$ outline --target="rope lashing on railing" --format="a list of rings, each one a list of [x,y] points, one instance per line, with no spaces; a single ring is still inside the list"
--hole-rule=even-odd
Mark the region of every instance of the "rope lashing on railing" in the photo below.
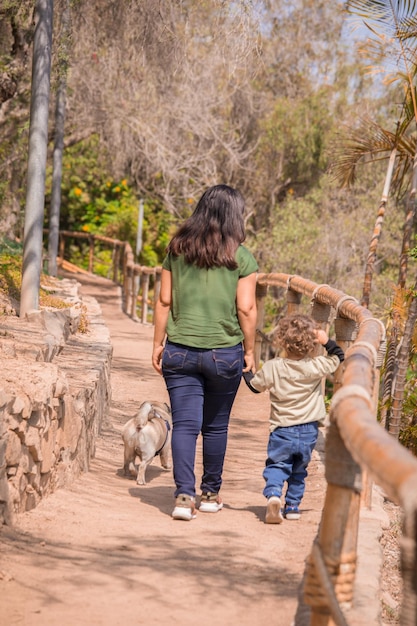
[[[329,288],[331,287],[327,284],[319,284],[321,285],[317,285],[317,286],[314,290],[311,297],[311,301],[313,301],[315,300],[318,293],[322,288]]]
[[[343,295],[337,302],[335,306],[336,316],[339,315],[339,310],[342,304],[347,301],[351,301],[358,305],[359,305],[359,303],[357,299],[352,296],[347,295]]]
[[[310,299],[311,313],[316,322],[324,326],[325,327],[329,324],[332,310],[331,304],[322,302],[317,299],[317,297],[321,289],[330,289],[329,285],[325,284],[321,284],[316,287],[313,291],[312,295]]]
[[[361,321],[361,326],[367,323],[372,322],[377,322],[380,326],[382,329],[383,334],[382,339],[383,340],[387,339],[386,338],[386,329],[384,323],[380,319],[372,317],[370,317]]]
[[[385,326],[383,322],[377,318],[370,317],[366,319],[361,322],[361,326],[367,323],[372,322],[377,322],[381,326],[382,330],[382,336],[379,347],[378,351],[378,355],[376,361],[376,367],[378,368],[382,367],[385,359],[387,344],[386,334],[386,330]]]
[[[294,277],[296,275],[291,275],[289,276],[288,277],[286,282],[287,284],[287,286],[286,287],[288,291],[291,287],[290,286],[291,281]]]
[[[312,551],[308,560],[307,567],[307,573],[304,591],[304,598],[306,603],[311,606],[318,608],[323,607],[328,608],[334,621],[337,626],[349,626],[340,607],[340,603],[350,603],[352,599],[352,581],[354,580],[356,569],[356,558],[354,554],[345,556],[343,563],[337,562],[332,563],[324,559],[322,551],[317,540],[313,544]]]

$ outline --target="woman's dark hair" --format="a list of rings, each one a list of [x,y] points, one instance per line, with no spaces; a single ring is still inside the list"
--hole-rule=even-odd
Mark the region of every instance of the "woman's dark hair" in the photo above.
[[[206,190],[200,199],[193,213],[178,229],[168,246],[167,251],[175,256],[183,255],[186,262],[202,268],[225,267],[229,269],[237,269],[237,264],[235,258],[237,247],[245,240],[245,232],[243,216],[245,206],[243,197],[240,192],[226,185],[215,185]]]

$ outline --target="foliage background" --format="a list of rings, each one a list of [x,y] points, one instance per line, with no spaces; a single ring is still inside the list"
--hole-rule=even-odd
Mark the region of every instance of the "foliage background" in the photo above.
[[[366,115],[394,131],[401,99],[394,87],[385,87],[367,72],[365,62],[360,56],[341,1],[313,0],[243,0],[236,2],[197,0],[55,0],[52,84],[49,143],[52,157],[56,92],[61,71],[67,71],[67,99],[60,227],[128,239],[135,250],[139,200],[144,199],[143,247],[138,262],[149,265],[160,264],[173,229],[191,211],[206,186],[222,182],[238,187],[246,198],[247,244],[257,257],[262,272],[276,271],[307,276],[316,282],[330,284],[360,299],[366,258],[383,185],[386,163],[370,159],[372,167],[359,168],[354,188],[340,188],[327,172],[335,154],[343,145],[345,128],[358,128]],[[34,0],[0,0],[0,155],[3,165],[0,174],[0,236],[22,240],[24,213],[33,31]],[[397,277],[405,209],[404,199],[390,198],[376,262],[371,307],[377,317],[388,319]],[[68,2],[71,8],[71,37],[68,58],[64,58],[61,17]],[[45,207],[45,227],[49,219],[51,172],[49,158]],[[269,306],[268,323],[272,328],[281,312]],[[107,251],[100,252],[103,273],[108,263]],[[80,257],[80,249],[72,248],[73,261]]]

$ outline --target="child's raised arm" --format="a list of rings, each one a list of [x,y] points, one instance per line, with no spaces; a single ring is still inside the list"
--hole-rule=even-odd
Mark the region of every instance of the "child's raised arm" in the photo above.
[[[331,356],[335,355],[339,357],[340,362],[344,361],[344,352],[342,348],[340,348],[334,340],[330,339],[325,331],[321,329],[315,331],[318,342],[323,345],[327,352]]]

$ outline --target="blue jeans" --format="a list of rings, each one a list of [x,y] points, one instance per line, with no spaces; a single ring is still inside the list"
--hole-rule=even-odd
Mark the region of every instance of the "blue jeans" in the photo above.
[[[305,486],[305,479],[307,475],[307,467],[310,461],[318,436],[318,422],[313,422],[287,427],[279,427],[270,433],[267,452],[268,456],[263,474],[266,483],[263,493],[266,497],[275,496],[281,497],[285,480],[287,483],[287,490],[285,496],[285,503],[290,506],[299,505],[304,494]]]
[[[162,371],[170,398],[172,414],[172,450],[174,479],[176,486],[175,495],[184,494],[195,496],[195,474],[194,470],[197,438],[202,433],[203,470],[201,491],[217,493],[221,487],[223,466],[227,443],[228,428],[231,409],[242,377],[243,361],[243,349],[242,344],[229,348],[203,349],[188,347],[167,341],[162,358]]]

